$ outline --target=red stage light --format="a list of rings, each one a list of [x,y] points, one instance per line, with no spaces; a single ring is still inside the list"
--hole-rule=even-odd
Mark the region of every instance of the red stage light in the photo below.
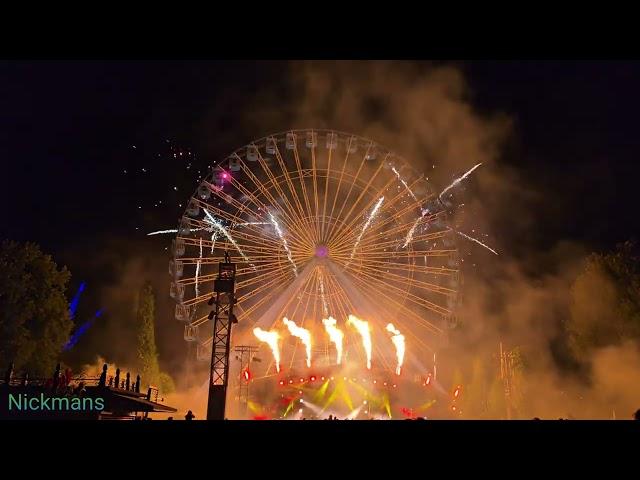
[[[251,378],[251,374],[249,370],[247,369],[245,369],[242,374],[245,381],[249,382]]]
[[[312,382],[316,380],[316,377],[315,376],[311,376],[310,378],[310,382],[311,380]]]
[[[324,382],[325,378],[324,375],[323,377],[322,375],[321,380],[323,380]]]
[[[293,380],[289,380],[289,384],[292,384],[293,382]]]
[[[459,396],[460,392],[461,386],[458,386],[454,392],[454,398],[457,398]]]
[[[304,378],[300,378],[300,382],[304,382]]]
[[[429,374],[426,380],[425,385],[430,385],[431,381],[431,374]]]
[[[282,379],[279,383],[280,385],[284,385],[284,381]]]

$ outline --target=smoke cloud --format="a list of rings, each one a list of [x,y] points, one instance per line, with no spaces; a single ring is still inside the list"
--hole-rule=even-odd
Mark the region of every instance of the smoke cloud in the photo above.
[[[570,349],[563,326],[571,314],[571,286],[582,267],[583,258],[590,248],[559,237],[550,244],[540,244],[538,231],[545,228],[544,215],[558,215],[556,199],[562,192],[547,192],[518,165],[518,133],[513,119],[500,112],[479,112],[473,101],[473,92],[460,66],[369,61],[322,61],[285,64],[280,75],[285,81],[275,87],[266,82],[263,89],[246,99],[236,99],[240,113],[231,119],[242,133],[229,142],[229,149],[266,134],[296,128],[330,128],[369,137],[403,156],[437,188],[444,188],[456,177],[477,163],[484,164],[455,192],[454,205],[465,205],[456,210],[455,225],[463,231],[478,237],[501,253],[498,257],[463,239],[459,239],[465,279],[459,326],[448,334],[448,345],[442,349],[438,363],[438,379],[447,391],[457,375],[470,384],[483,364],[482,374],[487,390],[495,383],[500,369],[497,357],[500,341],[507,350],[520,349],[524,361],[520,394],[524,399],[519,414],[522,418],[543,417],[610,418],[615,410],[618,418],[628,418],[640,405],[640,353],[636,344],[607,345],[577,360]],[[157,340],[164,364],[179,377],[177,394],[166,398],[181,410],[192,409],[197,418],[204,418],[207,368],[186,363],[181,328],[173,318],[173,306],[168,297],[167,257],[161,245],[168,239],[144,239],[146,247],[141,247],[123,257],[125,262],[117,267],[113,283],[101,292],[108,311],[120,312],[125,319],[132,294],[145,278],[152,278],[157,294]],[[123,335],[122,324],[113,323],[101,331],[101,342],[114,357],[128,362],[131,343]],[[592,322],[605,321],[615,299],[605,296],[580,299],[581,309],[590,313]],[[213,106],[200,127],[204,139],[229,113]],[[504,414],[489,407],[474,408],[476,418],[504,418]],[[193,373],[192,380],[180,381],[186,371]],[[221,158],[228,152],[215,150],[215,158]],[[420,394],[406,402],[421,402]]]

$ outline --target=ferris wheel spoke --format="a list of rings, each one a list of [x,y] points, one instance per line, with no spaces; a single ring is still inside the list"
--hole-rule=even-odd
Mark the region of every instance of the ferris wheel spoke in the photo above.
[[[374,240],[378,236],[372,236],[373,233],[378,231],[384,227],[400,218],[413,209],[411,205],[402,210],[394,213],[394,215],[383,219],[370,226],[361,241],[361,245],[367,244]],[[384,236],[392,235],[392,234],[409,232],[416,224],[415,218],[409,221],[384,230]],[[356,234],[352,232],[350,236],[345,236],[342,241],[333,244],[333,249],[337,251],[349,249],[352,237]],[[434,219],[430,219],[427,221],[431,221]],[[388,207],[392,205],[387,205]]]
[[[421,322],[416,322],[410,323],[400,319],[397,311],[391,311],[383,301],[381,304],[381,308],[385,313],[384,318],[393,319],[393,322],[402,332],[407,334],[420,345],[431,352],[434,350],[418,335],[413,330],[413,325],[427,329],[430,334],[435,334],[431,325],[426,325]],[[371,292],[363,289],[361,292],[369,301],[375,302],[379,298]],[[382,324],[380,326],[384,329],[386,326]]]
[[[347,213],[342,217],[341,217],[346,225],[343,230],[351,229],[353,226],[361,216],[370,210],[374,203],[378,201],[384,191],[395,181],[392,179],[370,196],[372,197],[370,201],[360,208],[356,214],[352,217],[354,211],[366,194],[370,194],[369,189],[382,169],[389,156],[388,153],[382,160],[373,174],[356,199]],[[330,238],[328,242],[333,244],[334,238]],[[337,232],[336,238],[340,238],[340,232]]]
[[[263,171],[267,176],[279,196],[283,201],[287,209],[288,213],[290,219],[299,217],[298,215],[294,210],[283,190],[280,187],[279,183],[276,179],[276,177],[265,161],[264,158],[258,149],[255,150],[258,152],[258,159]],[[275,140],[274,143],[275,146]]]
[[[291,275],[291,268],[287,265],[283,265],[283,266],[268,272],[253,276],[247,279],[236,283],[236,288],[240,290],[249,286],[259,283],[265,279],[277,277],[281,279],[285,278]]]
[[[379,230],[383,227],[401,217],[408,212],[421,205],[422,201],[416,200],[401,210],[388,215],[384,218],[386,213],[390,211],[393,206],[399,201],[405,198],[406,194],[401,192],[385,202],[383,202],[377,216],[382,218],[382,220],[371,225],[365,236],[371,238],[371,233]],[[382,198],[382,194],[390,185],[396,181],[394,177],[389,182],[373,196],[372,200],[365,207],[360,213],[354,217],[350,223],[341,230],[341,234],[333,239],[334,248],[339,248],[351,240],[355,234],[353,228],[357,220],[372,207],[375,202]]]
[[[395,279],[401,282],[407,282],[409,279],[401,275],[389,272],[387,270],[371,266],[363,265],[359,268],[350,265],[346,268],[358,274],[365,272],[367,272],[372,275],[381,274],[386,278]],[[456,293],[456,290],[444,287],[421,280],[414,279],[409,281],[409,285],[417,287],[431,292],[449,296]],[[415,273],[415,271],[411,271],[411,273]]]
[[[266,187],[262,184],[248,167],[240,159],[240,165],[259,191],[272,206],[275,209],[286,219],[288,225],[295,228],[300,222],[293,219],[283,210],[275,198],[271,195]],[[230,182],[243,194],[261,211],[269,212],[269,206],[262,201],[251,191],[245,187],[238,181],[232,178]],[[311,247],[312,243],[312,239],[308,235],[304,235],[304,230],[300,229],[296,230],[290,230],[291,235],[298,236],[298,241]],[[262,215],[258,215],[258,218],[262,218]]]
[[[261,245],[270,245],[275,249],[281,248],[280,242],[265,235],[254,234],[248,231],[235,230],[233,233],[233,237],[240,247],[249,246],[252,244]],[[211,224],[200,220],[192,219],[191,224],[201,229],[208,228],[214,229]],[[250,242],[248,243],[241,243],[243,242]]]
[[[220,188],[212,184],[205,181],[204,183],[208,186],[209,190],[220,200],[234,207],[239,212],[246,215],[250,218],[260,218],[260,214],[239,201],[231,195],[226,193]],[[228,220],[233,224],[246,224],[245,227],[254,227],[250,222],[245,222],[239,214],[230,214],[227,210],[220,209],[202,199],[199,199],[193,196],[192,201],[194,201],[203,208],[207,208],[210,212],[214,212],[218,215]],[[233,186],[233,179],[231,176],[231,182]]]
[[[341,192],[342,183],[345,173],[350,152],[352,147],[353,137],[351,137],[347,146],[343,164],[339,177],[338,182],[335,193],[333,196],[333,200],[330,214],[329,215],[329,219],[333,219],[333,217],[340,190]],[[323,243],[328,244],[328,240],[331,236],[336,222],[331,224],[331,228],[325,236],[323,236],[322,241]],[[327,172],[327,179],[329,176],[329,169]]]
[[[378,249],[385,249],[389,247],[397,247],[406,251],[405,245],[415,244],[421,241],[429,241],[445,237],[449,232],[448,230],[432,231],[427,233],[416,235],[411,230],[413,227],[409,224],[402,224],[385,231],[376,235],[372,232],[362,238],[358,246],[358,252],[365,252]],[[337,247],[332,250],[336,256],[344,256],[351,252],[353,248],[350,244],[345,243],[341,247]],[[383,241],[379,238],[384,234],[384,238],[401,233],[403,236]],[[410,239],[407,237],[411,235]]]
[[[349,275],[353,278],[355,284],[359,285],[361,291],[367,290],[373,295],[372,298],[378,302],[384,301],[389,305],[393,305],[400,310],[404,312],[407,316],[412,318],[419,323],[421,323],[435,333],[442,333],[442,329],[425,319],[416,314],[413,310],[403,303],[398,301],[393,297],[389,295],[389,287],[385,284],[380,286],[380,282],[366,282],[360,278],[351,274]],[[407,299],[417,306],[426,308],[442,316],[446,316],[451,312],[441,313],[419,302],[413,301],[407,297]]]
[[[251,319],[251,314],[267,303],[268,301],[277,296],[284,291],[287,285],[286,283],[278,283],[275,288],[272,287],[273,281],[263,288],[268,292],[252,305],[245,309],[242,303],[248,300],[251,297],[247,297],[242,300],[238,299],[238,304],[242,310],[241,314],[238,318],[239,321],[247,318],[254,323]],[[261,289],[258,293],[262,293]]]
[[[416,272],[434,275],[452,276],[458,273],[459,270],[442,267],[429,267],[421,265],[392,262],[384,262],[386,261],[368,259],[366,263],[369,265],[377,266],[410,272]]]
[[[290,192],[292,199],[296,205],[298,212],[298,218],[302,219],[305,218],[305,214],[302,205],[301,205],[298,193],[295,187],[289,171],[285,163],[280,151],[278,144],[274,142],[275,150],[275,155],[279,166],[281,170]]]
[[[313,212],[310,205],[309,194],[308,196],[305,180],[305,176],[303,171],[297,144],[296,140],[293,145],[293,152],[297,170],[299,178],[300,186],[302,191],[302,195],[306,209],[306,213],[305,218],[308,218],[309,220],[308,224],[313,233],[313,237],[318,240],[318,232],[316,228],[315,222],[313,220]]]
[[[356,179],[359,178],[361,172],[371,148],[371,144],[370,144],[362,158],[362,160],[355,175],[354,175],[350,184],[348,192],[344,199],[342,203],[338,214],[337,215],[338,218],[342,218],[342,213],[354,187],[356,182]],[[331,240],[333,237],[334,228],[333,227],[328,236],[328,242],[326,243],[331,243]],[[335,195],[337,196],[339,192]]]
[[[280,213],[287,224],[295,227],[300,223],[297,215],[293,210],[286,196],[279,186],[277,180],[262,158],[261,154],[258,151],[258,159],[265,170],[270,181],[283,201],[288,212],[285,212],[275,197],[270,192],[266,185],[259,180],[257,178],[248,166],[240,159],[240,163],[241,167],[254,184],[257,189],[267,200],[272,206],[276,210]],[[312,243],[312,239],[303,229],[293,228],[288,232],[301,243],[311,248]],[[269,216],[269,220],[274,223],[268,208],[258,197],[254,192],[250,192],[246,188],[242,187],[241,191],[257,205],[259,209],[265,210]]]
[[[402,242],[402,239],[391,239],[393,240],[379,241],[376,243],[370,242],[358,248],[358,254],[374,252],[397,246]],[[436,232],[420,235],[414,237],[414,242],[435,240],[446,236],[448,232],[446,231],[442,231],[440,232]],[[391,251],[386,254],[390,255]]]
[[[329,173],[331,169],[332,156],[333,148],[328,149],[328,156],[326,172],[325,179],[325,185],[323,199],[322,222],[321,232],[320,237],[320,242],[325,243],[325,230],[327,227],[326,222],[327,218],[326,215],[327,205],[327,201],[329,194],[329,181],[330,177]]]
[[[442,316],[447,316],[451,314],[451,311],[439,305],[417,296],[391,283],[379,279],[366,272],[355,272],[349,271],[349,272],[353,278],[360,278],[358,281],[362,286],[362,282],[361,278],[366,278],[370,287],[378,290],[380,294],[391,301],[391,298],[387,294],[392,291],[404,296],[409,301],[417,305],[425,307],[434,312]],[[393,302],[399,305],[401,304],[396,301]]]
[[[314,213],[313,217],[316,231],[316,242],[320,241],[321,237],[321,229],[319,213],[319,204],[318,191],[317,180],[318,172],[316,160],[316,147],[317,139],[315,136],[313,141],[312,139],[311,153],[312,165],[312,176],[314,199]]]

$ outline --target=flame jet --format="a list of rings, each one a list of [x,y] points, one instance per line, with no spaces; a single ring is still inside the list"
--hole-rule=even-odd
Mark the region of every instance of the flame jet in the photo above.
[[[370,327],[368,322],[360,319],[354,315],[350,314],[347,321],[347,324],[353,325],[358,331],[362,338],[363,346],[366,354],[367,362],[367,369],[371,370],[371,361],[372,347],[371,334]]]
[[[297,326],[295,322],[288,319],[284,316],[283,321],[287,327],[292,336],[299,338],[305,346],[306,352],[306,361],[307,367],[311,367],[311,334],[309,330]]]
[[[328,334],[331,341],[335,344],[337,353],[336,363],[339,365],[341,364],[343,348],[343,342],[344,334],[341,330],[336,327],[337,321],[332,316],[327,319],[323,319],[322,321]]]
[[[278,345],[278,341],[280,337],[277,331],[266,331],[256,326],[253,331],[254,334],[260,341],[268,344],[272,351],[276,367],[277,372],[280,372],[280,354]]]
[[[405,337],[395,327],[391,322],[386,326],[386,330],[392,334],[392,341],[396,349],[397,364],[396,371],[396,375],[400,375],[405,353]]]

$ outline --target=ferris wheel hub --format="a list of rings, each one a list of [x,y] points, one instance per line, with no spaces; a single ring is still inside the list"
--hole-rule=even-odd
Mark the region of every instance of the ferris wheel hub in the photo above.
[[[327,246],[322,244],[320,244],[316,246],[315,253],[315,257],[320,258],[324,258],[328,257],[329,253],[329,250]]]

